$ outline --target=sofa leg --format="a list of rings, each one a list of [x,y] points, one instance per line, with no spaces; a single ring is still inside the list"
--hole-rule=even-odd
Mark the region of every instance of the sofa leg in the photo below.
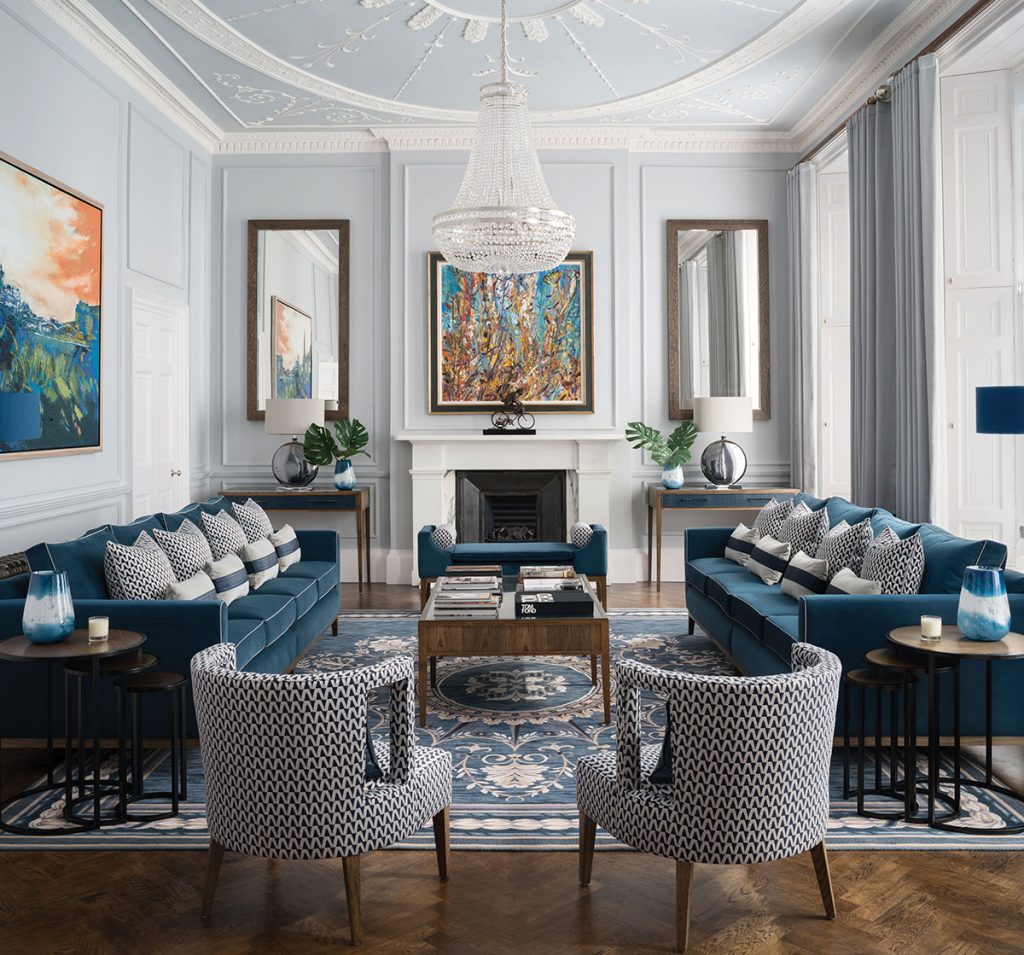
[[[692,615],[688,615],[688,635],[693,635],[695,631],[695,620]]]
[[[332,622],[331,627],[332,635],[337,636],[339,631],[339,618],[336,616]]]

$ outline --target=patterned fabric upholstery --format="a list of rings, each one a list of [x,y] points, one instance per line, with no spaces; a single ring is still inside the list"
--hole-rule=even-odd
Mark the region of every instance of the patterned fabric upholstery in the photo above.
[[[273,858],[336,858],[384,848],[408,837],[451,802],[451,756],[445,751],[413,746],[413,660],[401,656],[370,667],[310,674],[270,675],[236,671],[234,645],[221,643],[203,650],[192,658],[191,671],[207,791],[207,815],[211,838],[232,851]],[[378,761],[385,775],[381,782],[365,781],[367,694],[381,686],[391,686],[389,742],[374,740]]]
[[[593,538],[594,534],[593,528],[589,524],[578,522],[573,524],[570,530],[570,539],[576,549],[581,549],[587,547]]]
[[[451,550],[455,545],[457,538],[455,526],[449,523],[436,526],[432,533],[433,540],[436,546],[443,550]]]
[[[835,654],[801,642],[792,647],[793,673],[753,678],[714,676],[664,671],[630,660],[617,666],[617,750],[582,758],[576,766],[577,798],[580,811],[624,843],[640,850],[695,863],[744,864],[784,858],[809,850],[824,839],[828,817],[828,781],[841,667]],[[673,785],[653,785],[646,780],[657,762],[661,745],[641,746],[640,691],[653,692],[666,698],[672,719]]]
[[[214,560],[219,560],[228,554],[238,554],[247,543],[247,539],[245,533],[237,522],[225,512],[221,512],[217,517],[203,512],[201,519],[202,530],[208,541]]]
[[[272,525],[264,509],[250,497],[244,504],[232,503],[232,515],[242,528],[249,543],[253,543],[270,535],[273,531]]]
[[[158,529],[152,531],[157,542],[166,554],[178,581],[186,581],[205,569],[206,564],[213,560],[211,549],[206,539],[191,522],[186,519],[179,530],[175,532]]]

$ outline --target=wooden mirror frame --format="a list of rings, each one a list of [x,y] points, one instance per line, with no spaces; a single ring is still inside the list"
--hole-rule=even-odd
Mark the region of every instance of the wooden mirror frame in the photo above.
[[[260,231],[337,231],[339,236],[338,289],[338,410],[325,410],[325,420],[341,420],[349,417],[349,400],[348,390],[349,366],[349,220],[286,219],[248,220],[247,290],[247,420],[265,420],[265,411],[258,408],[258,320],[257,312],[258,244]]]
[[[682,407],[679,377],[679,359],[680,333],[678,315],[679,282],[678,277],[678,233],[683,230],[756,230],[758,242],[759,350],[759,369],[760,391],[753,417],[762,421],[771,417],[771,364],[770,341],[768,226],[768,220],[666,220],[667,270],[667,293],[666,312],[668,328],[668,364],[669,418],[673,420],[693,420],[693,409]]]

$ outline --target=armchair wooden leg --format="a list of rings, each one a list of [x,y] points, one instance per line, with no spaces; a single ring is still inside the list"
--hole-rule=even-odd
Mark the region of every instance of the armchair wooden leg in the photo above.
[[[339,628],[339,618],[336,616],[332,622],[331,627],[332,635],[337,636]]]
[[[351,941],[353,945],[360,945],[362,941],[360,866],[360,855],[355,855],[342,858]]]
[[[212,839],[210,839],[207,870],[201,905],[201,918],[207,920],[210,916],[225,850],[221,844]]]
[[[826,849],[823,841],[810,850],[820,893],[827,918],[831,920],[836,919],[837,915]]]
[[[596,822],[581,812],[579,819],[579,877],[581,886],[589,885],[591,881],[592,867],[596,833]]]
[[[445,806],[441,811],[433,817],[433,825],[438,868],[440,880],[447,881],[449,877],[450,853],[450,806]]]
[[[696,621],[692,615],[688,615],[688,634],[693,635],[695,631],[695,627]]]
[[[688,944],[692,884],[694,871],[693,863],[677,859],[676,866],[677,921],[676,930],[676,943],[678,952],[685,952]]]

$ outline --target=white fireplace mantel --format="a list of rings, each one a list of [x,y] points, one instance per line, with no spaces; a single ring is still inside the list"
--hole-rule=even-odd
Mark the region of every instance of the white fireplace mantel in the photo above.
[[[521,470],[563,470],[575,475],[576,513],[567,514],[570,523],[576,520],[608,526],[610,515],[610,483],[612,471],[609,462],[610,448],[623,440],[623,433],[615,431],[544,432],[536,435],[487,435],[466,431],[452,432],[405,431],[394,434],[393,439],[410,443],[412,447],[412,508],[413,574],[416,578],[415,540],[419,529],[424,525],[441,523],[449,518],[453,501],[454,472],[458,470],[516,471]]]

